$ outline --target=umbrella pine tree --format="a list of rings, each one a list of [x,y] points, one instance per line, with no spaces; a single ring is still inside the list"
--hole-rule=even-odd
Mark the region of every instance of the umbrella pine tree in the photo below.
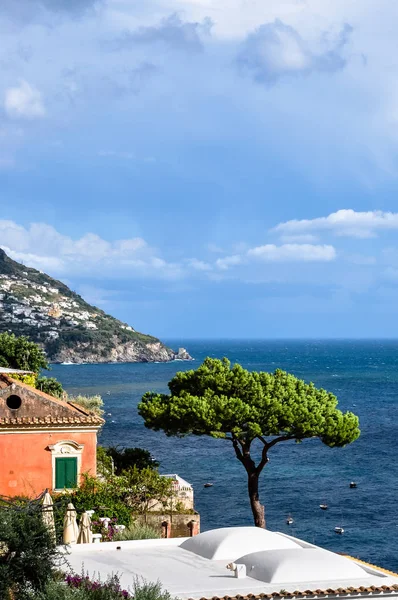
[[[250,372],[238,364],[232,366],[226,358],[222,360],[207,358],[198,369],[178,373],[169,383],[170,394],[147,392],[138,406],[139,413],[144,418],[145,426],[154,430],[162,430],[169,436],[205,435],[226,440],[231,444],[236,457],[243,466],[247,474],[248,492],[255,525],[259,527],[265,527],[265,513],[259,497],[259,477],[269,459],[268,454],[275,445],[294,440],[299,442],[307,438],[318,438],[329,447],[341,447],[356,440],[360,434],[358,417],[350,412],[342,413],[337,407],[337,400],[334,395],[279,369],[273,373],[259,372]],[[261,444],[260,458],[256,463],[252,450],[255,440]]]

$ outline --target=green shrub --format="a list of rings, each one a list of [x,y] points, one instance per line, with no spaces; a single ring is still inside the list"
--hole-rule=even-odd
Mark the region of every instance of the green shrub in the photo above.
[[[149,525],[145,524],[134,523],[128,527],[124,530],[119,532],[114,536],[113,540],[116,541],[138,540],[149,539],[159,539],[161,536],[158,530],[153,527]]]
[[[123,472],[134,467],[140,470],[148,468],[153,469],[157,469],[159,466],[159,462],[154,459],[148,450],[140,448],[126,448],[118,446],[113,446],[104,449],[106,454],[112,459],[114,466],[114,471],[116,475],[124,474]]]
[[[29,600],[140,600],[174,600],[168,592],[163,590],[160,582],[152,583],[142,580],[136,579],[133,585],[133,591],[122,590],[117,576],[112,576],[102,583],[100,579],[94,580],[90,580],[86,575],[80,576],[71,575],[67,577],[67,585],[63,582],[50,581],[42,592],[33,592],[28,596]]]
[[[42,369],[48,369],[49,367],[45,354],[41,347],[24,336],[17,337],[12,333],[5,332],[0,334],[0,366],[31,371],[37,373]]]
[[[27,598],[30,600],[132,600],[132,597],[127,590],[122,590],[117,576],[109,577],[104,583],[99,579],[92,580],[87,576],[83,574],[82,576],[68,575],[65,581],[50,581],[46,586],[44,590],[33,593]]]
[[[0,509],[0,599],[6,599],[11,598],[10,592],[12,591],[18,600],[23,600],[27,595],[29,589],[42,590],[54,574],[55,566],[58,556],[53,539],[43,521],[40,506],[36,503],[24,503],[21,499],[20,503],[10,504],[5,508],[5,503]]]
[[[160,503],[165,507],[169,505],[173,497],[173,483],[171,479],[161,476],[156,470],[148,468],[140,470],[135,467],[118,476],[109,476],[104,481],[84,473],[80,487],[71,493],[61,494],[55,497],[55,502],[62,506],[62,510],[66,511],[67,502],[72,502],[77,510],[78,515],[87,510],[94,510],[93,520],[102,517],[116,518],[118,524],[130,525],[131,514],[146,514],[151,506],[155,501]]]
[[[83,408],[100,416],[104,415],[104,411],[102,408],[104,403],[100,395],[86,396],[80,394],[76,396],[68,396],[68,401],[72,402],[79,405]]]
[[[13,373],[12,375],[12,379],[19,381],[20,381],[25,384],[35,388],[36,386],[37,381],[37,377],[35,373],[22,375],[22,374]]]
[[[101,446],[97,446],[97,471],[98,475],[104,478],[107,478],[113,475],[114,469],[114,465],[112,457],[108,454],[107,449]]]
[[[61,383],[57,379],[53,377],[48,377],[42,376],[37,378],[35,387],[45,393],[58,398],[62,398],[64,394],[64,391]]]
[[[61,506],[60,512],[65,514],[67,505],[70,501],[74,504],[78,517],[87,510],[94,510],[93,520],[104,517],[116,518],[119,524],[130,525],[132,509],[126,504],[125,498],[126,493],[120,487],[120,483],[117,479],[112,477],[105,481],[101,481],[98,479],[85,474],[82,479],[81,486],[72,492],[58,495],[54,498],[54,502]]]
[[[134,600],[174,600],[171,595],[168,591],[162,589],[162,586],[160,582],[152,583],[154,582],[147,582],[142,579],[136,579],[133,586],[133,595]]]
[[[29,600],[82,600],[82,597],[77,590],[70,588],[63,582],[50,581],[45,587],[46,588],[42,591],[31,592],[28,597]]]

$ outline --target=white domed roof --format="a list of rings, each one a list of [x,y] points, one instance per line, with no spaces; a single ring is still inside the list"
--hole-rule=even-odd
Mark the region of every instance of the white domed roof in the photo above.
[[[291,549],[300,548],[299,544],[284,536],[267,530],[255,527],[232,527],[228,528],[222,528],[204,532],[185,541],[181,544],[181,548],[208,559],[217,560],[229,560],[234,561],[237,557],[258,552],[258,551],[282,549]]]
[[[316,548],[300,548],[281,549],[261,551],[243,556],[234,562],[246,565],[246,572],[249,577],[269,583],[293,583],[341,580],[363,579],[370,576],[361,566],[349,559],[325,550]]]

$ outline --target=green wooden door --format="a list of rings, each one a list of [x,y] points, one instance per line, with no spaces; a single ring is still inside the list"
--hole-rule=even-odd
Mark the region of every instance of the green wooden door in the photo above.
[[[76,487],[77,483],[77,457],[64,457],[62,458],[56,458],[56,468],[55,485],[56,489],[72,488]]]

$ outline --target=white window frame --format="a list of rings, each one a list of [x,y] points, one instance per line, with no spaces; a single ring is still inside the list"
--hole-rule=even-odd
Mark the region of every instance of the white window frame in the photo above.
[[[58,489],[55,487],[56,483],[56,458],[77,458],[77,481],[79,485],[80,478],[82,459],[82,454],[85,446],[72,440],[62,440],[53,445],[48,446],[52,456],[52,489],[57,492],[68,491],[72,491],[67,489]]]

